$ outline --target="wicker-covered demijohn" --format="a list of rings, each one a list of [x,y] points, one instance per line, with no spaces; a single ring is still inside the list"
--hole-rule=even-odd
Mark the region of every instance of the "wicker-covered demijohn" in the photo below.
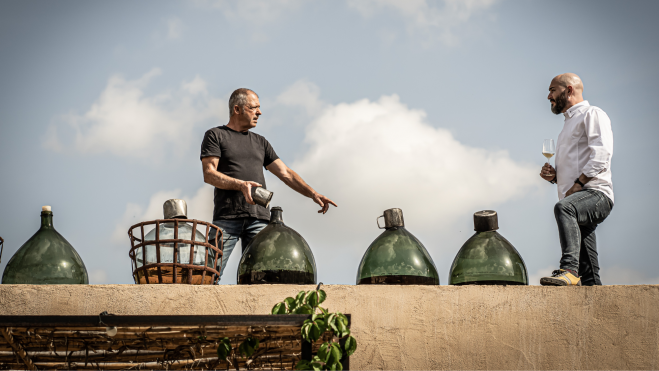
[[[183,200],[167,200],[163,206],[165,219],[161,219],[139,223],[131,226],[128,232],[131,243],[130,255],[135,283],[140,284],[154,284],[158,283],[167,284],[175,283],[192,284],[216,284],[219,279],[222,262],[222,232],[220,228],[210,223],[193,219],[187,219],[187,206]],[[155,226],[149,232],[145,233],[149,226]],[[201,226],[205,233],[201,233],[197,228]]]
[[[219,279],[222,260],[222,231],[216,226],[210,223],[191,219],[162,219],[135,224],[128,231],[131,243],[130,255],[133,271],[133,276],[136,284],[178,283],[197,284],[216,284]],[[154,225],[155,238],[149,238],[150,233],[145,235],[145,227]],[[187,225],[186,231],[189,227],[197,233],[188,233],[185,237],[182,229]],[[209,237],[211,229],[215,229],[215,237],[212,245]],[[172,229],[173,236],[162,236],[167,229]],[[201,233],[197,230],[197,226],[205,226],[205,234]]]

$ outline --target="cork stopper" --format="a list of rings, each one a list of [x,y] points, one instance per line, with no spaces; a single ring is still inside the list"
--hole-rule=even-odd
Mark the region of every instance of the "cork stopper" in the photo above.
[[[499,229],[498,224],[498,216],[496,211],[490,210],[485,210],[474,213],[474,231],[480,232],[493,231]]]
[[[42,206],[42,211],[47,212],[52,212],[52,210],[51,206]]]

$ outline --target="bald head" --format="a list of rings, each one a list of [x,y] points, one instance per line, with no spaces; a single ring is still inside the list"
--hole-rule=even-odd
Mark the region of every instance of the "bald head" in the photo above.
[[[579,76],[573,73],[564,73],[553,78],[550,85],[548,99],[552,105],[551,109],[553,113],[558,114],[563,113],[572,106],[583,101],[583,84]]]
[[[583,91],[583,85],[582,81],[579,76],[573,73],[565,73],[557,76],[552,80],[556,81],[558,85],[567,88],[568,86],[572,86],[573,90],[578,91],[582,93]]]

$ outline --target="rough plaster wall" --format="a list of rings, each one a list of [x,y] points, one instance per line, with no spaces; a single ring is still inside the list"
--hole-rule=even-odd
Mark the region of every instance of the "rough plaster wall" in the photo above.
[[[333,285],[324,287],[329,297],[324,306],[331,310],[352,314],[352,330],[359,343],[358,351],[351,358],[351,367],[357,369],[659,369],[659,286],[614,286],[569,288],[553,287],[487,286],[355,286]],[[238,286],[106,285],[62,285],[56,286],[0,285],[0,315],[95,315],[103,311],[122,315],[205,314],[267,314],[275,303],[302,290],[309,290],[314,286],[274,285]]]

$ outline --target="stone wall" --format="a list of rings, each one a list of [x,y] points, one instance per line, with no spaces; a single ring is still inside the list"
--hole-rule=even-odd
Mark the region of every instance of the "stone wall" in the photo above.
[[[356,286],[332,285],[323,287],[329,296],[324,306],[331,310],[352,314],[352,330],[359,343],[358,351],[351,358],[352,369],[659,369],[659,286],[548,287],[530,286]],[[309,290],[314,286],[272,285],[246,286],[120,285],[58,286],[0,285],[0,315],[95,315],[103,311],[121,315],[206,314],[268,314],[275,303],[304,289]]]

